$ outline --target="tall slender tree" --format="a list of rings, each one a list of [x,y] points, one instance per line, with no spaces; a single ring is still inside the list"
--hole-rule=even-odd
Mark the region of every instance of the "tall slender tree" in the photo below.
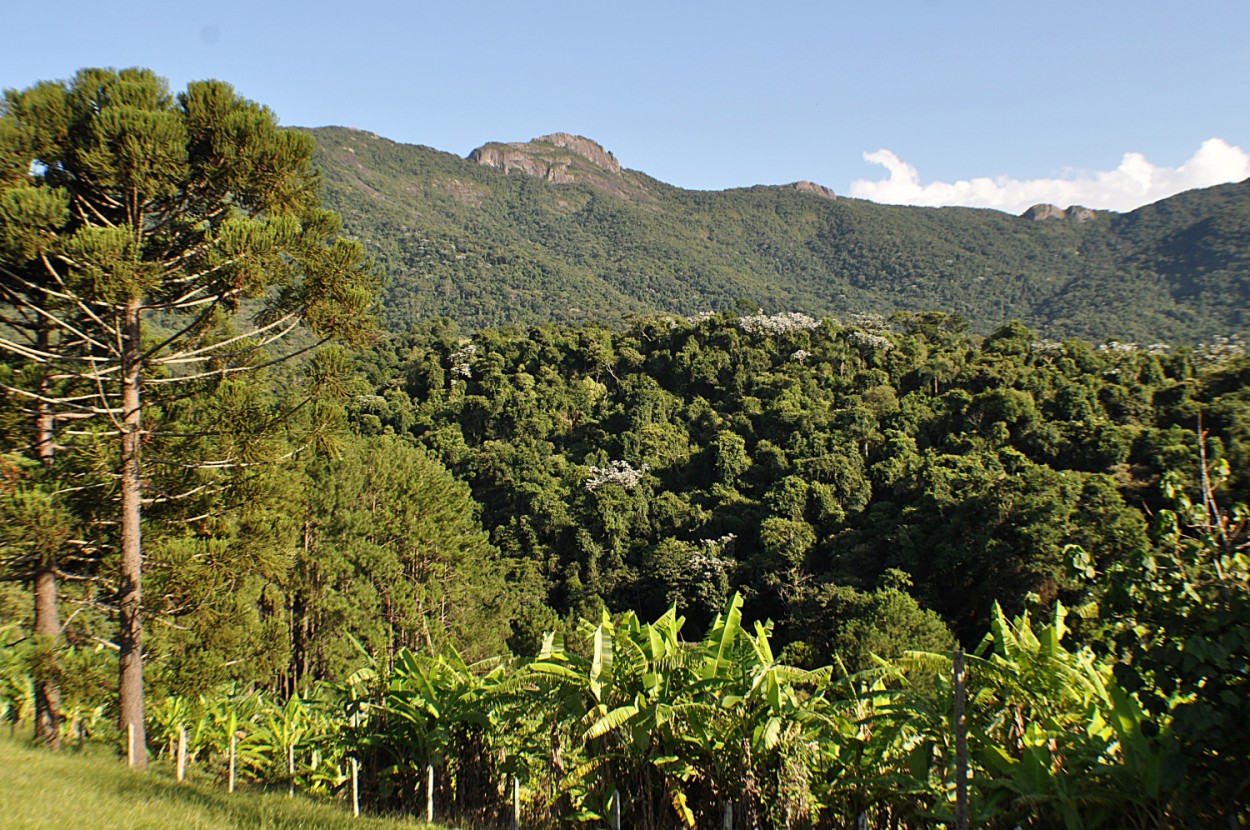
[[[39,275],[31,266],[47,256],[54,237],[47,229],[68,220],[68,212],[58,193],[22,186],[27,180],[20,167],[21,145],[35,145],[48,138],[29,127],[23,130],[11,119],[0,120],[0,184],[3,194],[0,209],[0,298],[8,303],[0,309],[0,318],[12,340],[7,347],[30,362],[19,382],[24,383],[24,411],[30,420],[28,455],[39,460],[45,475],[51,470],[55,448],[56,417],[53,384],[46,362],[34,356],[49,354],[60,333],[50,319],[51,313],[65,314],[66,309],[38,289]],[[31,580],[34,600],[34,631],[45,651],[54,648],[61,634],[58,604],[58,552],[45,539],[41,551],[24,551],[22,573]],[[59,748],[59,687],[55,672],[41,671],[35,690],[35,733],[40,741],[54,750]]]
[[[145,765],[141,594],[145,408],[164,394],[198,388],[205,380],[256,370],[260,351],[304,324],[318,338],[357,338],[367,331],[376,282],[358,245],[339,238],[338,217],[320,207],[311,135],[279,127],[275,114],[217,81],[196,82],[174,97],[163,79],[144,69],[84,69],[68,82],[45,82],[23,91],[6,91],[0,118],[0,239],[29,241],[4,246],[0,285],[9,319],[28,324],[0,333],[0,347],[43,365],[52,381],[71,384],[74,394],[52,395],[48,389],[10,389],[33,403],[107,419],[117,439],[119,586],[120,728],[131,742],[133,764]],[[28,331],[48,333],[31,342]]]

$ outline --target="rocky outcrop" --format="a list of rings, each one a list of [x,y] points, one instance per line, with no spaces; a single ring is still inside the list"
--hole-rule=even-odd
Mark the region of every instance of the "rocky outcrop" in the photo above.
[[[619,163],[612,153],[606,150],[598,143],[585,137],[563,133],[556,133],[536,138],[533,143],[549,143],[566,149],[580,156],[593,164],[611,173],[620,174],[621,170]]]
[[[1066,211],[1053,204],[1037,204],[1027,209],[1021,214],[1022,218],[1033,221],[1041,221],[1066,218]]]
[[[565,133],[556,133],[521,143],[490,143],[474,150],[468,157],[472,161],[499,169],[508,173],[517,171],[555,183],[569,183],[586,179],[584,174],[594,172],[587,165],[612,175],[621,175],[620,164],[613,155],[593,140]]]
[[[527,142],[492,142],[471,151],[468,160],[509,173],[518,172],[556,184],[583,183],[634,202],[651,200],[644,184],[625,174],[615,156],[598,143],[582,136],[560,132],[534,138]],[[831,200],[838,198],[832,189],[808,180],[801,180],[781,187]]]
[[[1083,223],[1097,218],[1097,211],[1081,206],[1074,206],[1064,209],[1052,204],[1038,204],[1027,209],[1021,216],[1025,219],[1035,221],[1041,221],[1057,219]]]
[[[566,174],[568,161],[564,159],[564,164],[554,163],[550,160],[538,157],[524,149],[528,145],[490,143],[476,149],[468,156],[469,160],[498,169],[506,173],[519,172],[550,181],[570,181]]]
[[[786,186],[796,191],[809,193],[832,200],[838,198],[832,189],[807,180],[797,181]]]
[[[556,184],[582,183],[632,202],[650,202],[653,198],[638,176],[623,170],[614,155],[591,139],[566,133],[555,133],[536,138],[528,142],[506,143],[492,142],[476,149],[468,155],[469,160],[509,173],[518,172]]]

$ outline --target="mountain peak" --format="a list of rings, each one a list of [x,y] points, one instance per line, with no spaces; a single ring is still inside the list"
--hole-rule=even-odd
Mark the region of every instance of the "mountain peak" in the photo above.
[[[602,173],[621,175],[621,167],[615,157],[598,143],[582,136],[558,132],[523,142],[505,143],[491,142],[472,151],[468,156],[469,160],[499,169],[507,173],[515,170],[556,183],[569,183],[587,178],[584,174]]]
[[[652,197],[637,177],[627,176],[614,155],[597,142],[579,135],[559,132],[535,138],[527,142],[501,143],[493,141],[474,150],[468,155],[468,160],[509,173],[516,171],[556,184],[583,183],[600,191],[634,202],[649,202]]]
[[[1029,208],[1021,214],[1022,218],[1035,221],[1043,221],[1055,219],[1072,221],[1082,223],[1097,218],[1097,212],[1082,206],[1074,206],[1064,209],[1052,204],[1040,203]]]
[[[785,186],[791,189],[801,192],[810,193],[828,199],[837,199],[836,195],[834,191],[827,187],[808,180],[801,180]]]
[[[621,167],[614,155],[597,142],[585,137],[561,132],[535,138],[531,143],[548,143],[568,150],[582,157],[593,164],[609,172],[617,174],[621,173]]]

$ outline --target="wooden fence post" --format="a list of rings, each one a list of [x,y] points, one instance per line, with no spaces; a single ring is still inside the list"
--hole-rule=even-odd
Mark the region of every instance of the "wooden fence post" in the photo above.
[[[962,648],[956,648],[953,659],[954,721],[956,752],[955,784],[956,790],[956,805],[955,824],[956,830],[969,830],[967,721],[966,714],[965,662]]]
[[[352,793],[353,815],[358,818],[360,813],[359,806],[358,771],[358,761],[354,756],[351,760],[352,772]]]
[[[180,726],[179,733],[177,753],[177,781],[182,782],[185,778],[185,774],[187,759],[187,736],[185,726]]]
[[[426,813],[426,822],[432,824],[434,819],[434,767],[431,762],[427,767],[427,790]]]
[[[515,774],[513,776],[512,801],[513,812],[512,823],[512,830],[520,830],[521,811],[519,787],[519,776]]]
[[[293,740],[288,747],[288,765],[289,783],[288,798],[293,797],[295,789],[295,743]]]
[[[228,792],[233,793],[235,789],[235,773],[237,733],[232,732],[230,737],[229,756],[228,787]]]

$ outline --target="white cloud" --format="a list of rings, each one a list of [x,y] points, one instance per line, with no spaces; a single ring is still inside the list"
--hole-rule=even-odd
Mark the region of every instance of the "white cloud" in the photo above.
[[[1185,190],[1250,179],[1250,153],[1219,138],[1210,138],[1204,142],[1192,157],[1176,168],[1154,166],[1142,153],[1126,152],[1119,166],[1111,171],[1078,172],[1062,178],[1022,180],[1004,176],[922,184],[918,170],[887,149],[863,154],[866,161],[883,166],[889,173],[888,178],[877,180],[856,180],[850,187],[850,196],[884,203],[931,206],[955,205],[992,208],[1018,214],[1034,204],[1049,203],[1064,207],[1082,205],[1093,208],[1127,211]]]

